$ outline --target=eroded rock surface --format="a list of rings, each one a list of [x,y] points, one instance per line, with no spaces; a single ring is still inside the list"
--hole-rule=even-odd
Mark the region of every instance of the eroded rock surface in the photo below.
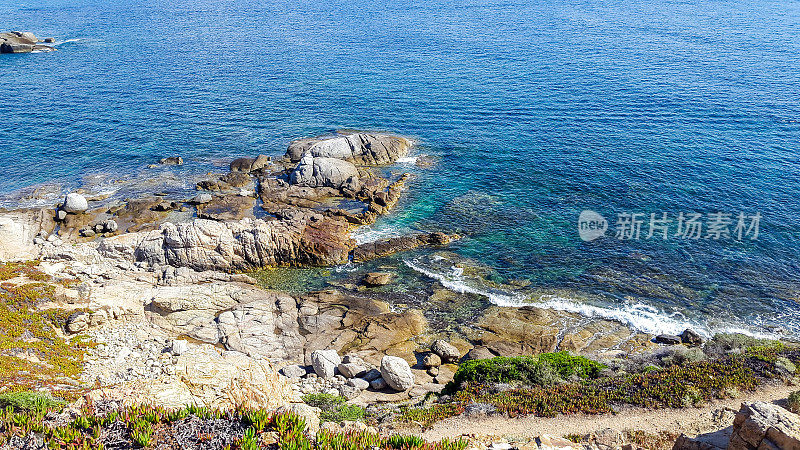
[[[731,450],[779,449],[800,449],[800,416],[790,412],[779,406],[764,402],[744,402],[736,416],[733,426],[733,433],[727,448]]]
[[[52,51],[56,48],[49,46],[39,44],[44,41],[37,38],[32,32],[25,32],[14,31],[10,32],[4,32],[0,33],[0,53],[29,53],[33,51]]]
[[[390,164],[407,155],[412,143],[409,139],[386,133],[346,133],[340,132],[340,135],[301,139],[291,142],[285,156],[292,162],[299,162],[306,154],[315,157],[334,158],[349,161],[358,165],[383,165]]]
[[[151,264],[166,264],[176,267],[189,267],[196,270],[240,271],[263,267],[299,265],[331,265],[345,262],[355,243],[349,236],[347,222],[311,212],[295,211],[281,220],[266,221],[258,219],[245,219],[239,222],[222,222],[199,219],[187,223],[165,224],[158,230],[145,235],[134,252],[136,259]]]

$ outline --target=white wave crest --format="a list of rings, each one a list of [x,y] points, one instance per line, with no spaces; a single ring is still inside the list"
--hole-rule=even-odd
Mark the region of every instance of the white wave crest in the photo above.
[[[511,294],[502,291],[498,289],[479,286],[474,286],[467,283],[463,275],[463,269],[458,267],[452,267],[452,271],[447,274],[440,274],[424,268],[417,264],[407,260],[403,260],[405,264],[412,269],[430,278],[435,279],[446,288],[458,293],[469,293],[487,297],[491,303],[500,306],[508,306],[515,307],[524,306],[525,297]]]
[[[355,240],[358,245],[374,242],[384,239],[402,236],[411,232],[411,229],[398,227],[384,226],[374,228],[369,225],[365,225],[356,229],[351,233],[351,237]]]
[[[572,299],[551,295],[542,295],[538,301],[532,301],[528,295],[508,293],[500,289],[482,286],[478,280],[464,278],[462,268],[452,266],[449,273],[442,273],[424,268],[417,262],[404,260],[405,264],[412,269],[428,277],[436,280],[446,288],[458,293],[469,293],[485,297],[494,305],[508,307],[531,306],[578,314],[585,317],[615,321],[637,331],[653,335],[666,334],[677,335],[689,327],[707,338],[719,333],[739,333],[763,339],[777,339],[782,336],[777,333],[769,333],[735,324],[725,323],[711,324],[687,318],[684,314],[677,312],[670,313],[642,303],[631,303],[612,307],[598,306]]]
[[[56,42],[51,45],[55,46],[58,46],[66,43],[79,42],[85,40],[81,38],[74,38],[72,39],[68,39],[61,41]]]

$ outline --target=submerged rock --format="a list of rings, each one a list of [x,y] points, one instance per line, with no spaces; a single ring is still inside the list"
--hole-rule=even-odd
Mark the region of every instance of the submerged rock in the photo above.
[[[244,219],[246,217],[253,217],[252,211],[255,205],[255,199],[249,196],[233,195],[224,195],[226,196],[217,197],[208,202],[198,204],[197,209],[199,218],[221,221],[232,221]]]
[[[391,283],[394,274],[383,272],[372,272],[365,275],[363,281],[365,285],[370,286],[381,286],[386,285]]]
[[[431,245],[436,246],[445,245],[460,237],[457,235],[449,235],[439,232],[436,232],[428,234],[414,235],[390,238],[373,242],[362,244],[353,250],[353,262],[361,262],[393,254],[398,252],[411,250],[419,247]]]
[[[165,165],[183,165],[184,162],[181,156],[173,156],[173,157],[169,157],[163,158],[159,161],[160,164]]]

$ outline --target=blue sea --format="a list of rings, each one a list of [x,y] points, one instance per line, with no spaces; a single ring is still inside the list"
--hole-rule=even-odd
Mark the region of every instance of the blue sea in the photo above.
[[[533,303],[621,321],[648,332],[678,332],[689,325],[706,334],[734,329],[757,335],[800,337],[800,1],[663,0],[395,1],[175,0],[169,1],[11,0],[0,3],[0,30],[24,30],[57,39],[58,52],[0,56],[2,92],[0,96],[0,195],[45,182],[78,187],[88,174],[133,172],[165,156],[182,155],[188,171],[205,172],[237,156],[282,155],[289,140],[345,128],[387,130],[411,136],[419,142],[411,155],[434,159],[433,168],[417,168],[412,159],[397,166],[416,175],[398,211],[357,234],[362,241],[412,230],[442,230],[466,236],[446,252],[428,250],[400,256],[402,263],[421,277],[499,304]],[[578,233],[578,218],[583,210],[593,210],[607,220],[606,236],[584,242]],[[652,217],[669,221],[666,240],[658,226],[648,240]],[[703,227],[695,239],[679,216]],[[641,226],[638,235],[626,223]]]

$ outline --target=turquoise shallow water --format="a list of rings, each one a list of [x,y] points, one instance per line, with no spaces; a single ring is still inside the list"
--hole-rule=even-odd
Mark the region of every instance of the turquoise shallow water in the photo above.
[[[800,161],[800,39],[800,3],[792,1],[517,1],[349,2],[149,1],[31,1],[0,4],[0,26],[58,38],[60,52],[2,56],[3,92],[0,96],[0,192],[9,193],[32,184],[54,181],[76,186],[86,173],[127,173],[165,156],[180,154],[189,162],[183,170],[205,171],[216,161],[260,153],[280,155],[290,139],[346,127],[390,130],[416,137],[421,142],[415,153],[433,155],[439,163],[429,171],[406,166],[418,174],[401,211],[375,225],[373,237],[407,228],[458,231],[468,236],[453,247],[457,254],[493,268],[479,277],[429,253],[408,255],[408,265],[457,289],[473,291],[502,303],[518,302],[520,295],[502,289],[503,282],[528,279],[527,298],[546,288],[562,294],[544,300],[550,306],[618,318],[650,331],[675,331],[688,323],[709,332],[729,329],[800,336]],[[759,240],[579,240],[576,220],[583,209],[593,209],[614,223],[618,213],[668,213],[673,220],[681,212],[762,214]]]

